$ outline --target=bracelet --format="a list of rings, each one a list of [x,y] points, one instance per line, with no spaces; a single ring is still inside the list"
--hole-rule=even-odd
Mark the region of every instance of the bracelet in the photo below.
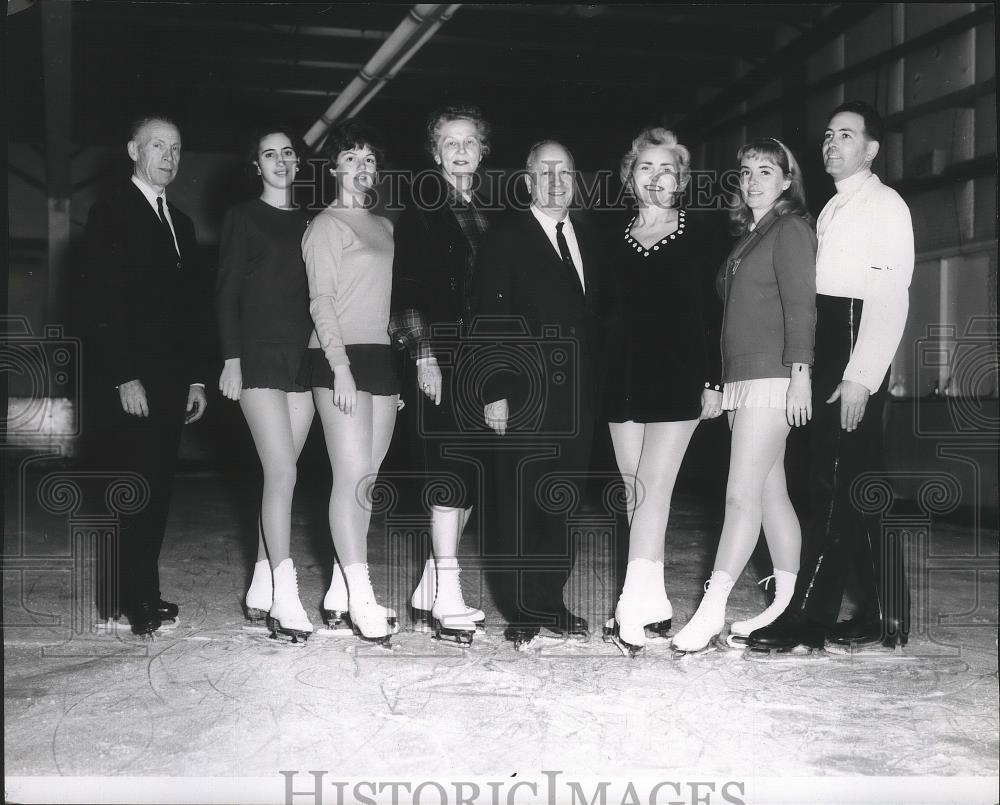
[[[712,384],[707,381],[704,384],[704,388],[713,390],[718,391],[722,391],[721,384]]]

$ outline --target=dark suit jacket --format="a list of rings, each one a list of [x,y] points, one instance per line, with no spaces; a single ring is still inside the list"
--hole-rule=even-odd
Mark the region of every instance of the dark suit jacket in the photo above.
[[[584,221],[573,215],[572,219],[582,257],[586,292],[581,286],[576,270],[564,265],[538,221],[526,210],[491,228],[480,245],[474,277],[474,303],[477,335],[500,334],[501,351],[491,357],[487,353],[480,367],[484,403],[506,398],[510,406],[511,428],[518,431],[516,409],[522,410],[521,420],[527,428],[538,427],[553,434],[580,431],[581,417],[589,417],[594,405],[593,361],[599,344],[603,293],[600,241]]]
[[[137,378],[147,385],[159,382],[208,382],[209,367],[205,365],[206,310],[212,299],[199,263],[194,227],[190,218],[167,201],[180,252],[180,257],[151,205],[130,180],[93,205],[87,224],[88,281],[92,313],[87,364],[92,380],[111,387]]]

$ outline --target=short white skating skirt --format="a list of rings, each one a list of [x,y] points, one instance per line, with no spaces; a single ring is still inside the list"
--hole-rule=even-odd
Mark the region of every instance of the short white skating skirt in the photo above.
[[[786,378],[765,378],[728,382],[724,384],[723,391],[722,410],[733,410],[752,407],[761,408],[772,408],[784,410],[786,406],[786,397],[790,380]]]

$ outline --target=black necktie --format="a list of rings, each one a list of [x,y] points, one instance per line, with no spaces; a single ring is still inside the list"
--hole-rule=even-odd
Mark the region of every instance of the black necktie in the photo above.
[[[167,236],[172,244],[174,245],[176,252],[177,248],[174,238],[173,232],[165,214],[163,196],[158,196],[156,200],[157,202],[157,209],[159,218]]]
[[[561,221],[556,224],[556,240],[562,262],[579,278],[578,272],[568,247],[567,241],[563,233],[564,222]]]

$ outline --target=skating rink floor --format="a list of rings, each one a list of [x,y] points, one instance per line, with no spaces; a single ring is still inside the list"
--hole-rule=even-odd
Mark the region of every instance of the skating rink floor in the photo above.
[[[570,606],[589,618],[595,633],[587,642],[548,641],[528,653],[515,652],[502,638],[503,625],[476,574],[476,531],[464,544],[466,598],[487,610],[487,628],[465,649],[413,630],[405,605],[422,563],[426,521],[382,503],[370,530],[371,572],[380,598],[399,609],[403,627],[388,650],[352,638],[315,636],[296,646],[245,629],[241,603],[254,558],[252,492],[222,473],[180,475],[161,561],[162,594],[180,605],[179,624],[144,643],[123,630],[100,632],[86,600],[88,578],[78,539],[94,522],[58,484],[62,466],[44,458],[8,464],[4,567],[4,731],[6,802],[596,802],[616,803],[996,802],[998,769],[997,532],[985,525],[911,514],[896,523],[912,532],[909,568],[915,618],[909,646],[894,653],[757,657],[722,648],[678,659],[660,642],[632,660],[601,639],[599,625],[613,606],[601,518],[579,516],[584,541],[568,593]],[[667,576],[676,632],[698,603],[717,540],[722,502],[679,492],[667,536]],[[303,485],[295,505],[292,546],[303,603],[317,626],[331,558],[322,488]],[[756,582],[770,567],[759,554],[732,591],[727,621],[755,614],[767,603]]]

